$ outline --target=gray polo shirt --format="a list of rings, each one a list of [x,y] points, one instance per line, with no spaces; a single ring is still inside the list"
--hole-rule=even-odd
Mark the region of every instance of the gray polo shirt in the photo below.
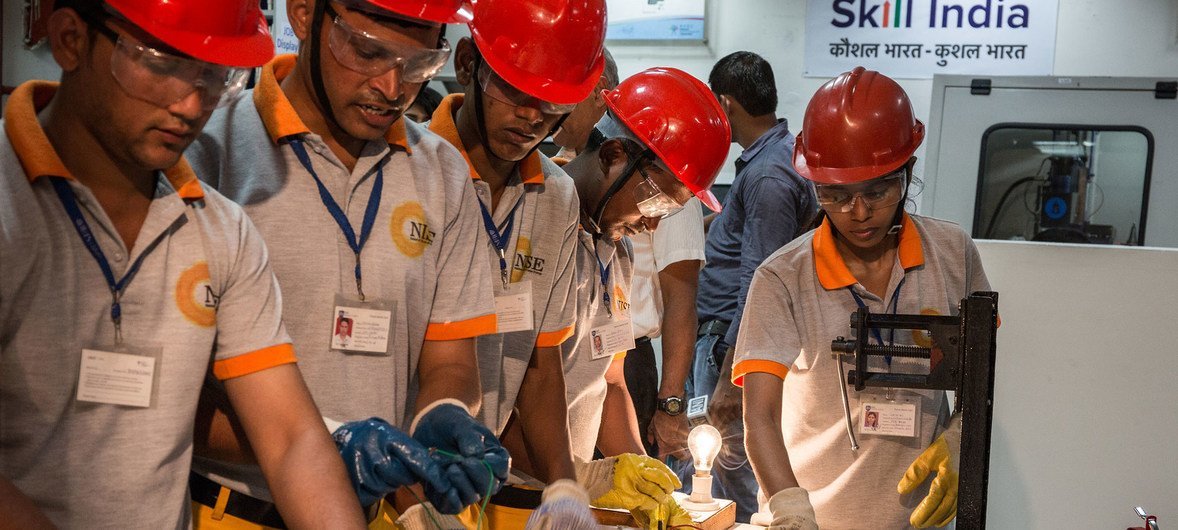
[[[602,240],[596,242],[588,232],[579,230],[576,260],[576,331],[572,339],[564,343],[566,391],[573,457],[582,461],[591,461],[601,425],[602,412],[607,388],[604,376],[613,358],[625,355],[625,350],[595,359],[590,338],[591,329],[608,319],[630,319],[630,286],[632,275],[632,253],[628,240],[624,238],[617,242]],[[609,292],[613,315],[609,317],[602,292]],[[600,267],[609,268],[608,280],[603,286]]]
[[[748,372],[770,373],[784,378],[783,432],[792,467],[800,485],[809,491],[820,528],[861,528],[868,513],[871,526],[879,528],[909,528],[908,516],[927,493],[927,486],[905,497],[896,494],[896,486],[907,468],[938,435],[940,421],[947,417],[947,404],[943,391],[900,391],[900,395],[920,401],[919,434],[914,439],[861,434],[859,452],[851,453],[830,345],[837,336],[850,336],[849,316],[859,307],[850,291],[857,293],[873,313],[893,312],[892,297],[900,289],[894,310],[901,314],[954,315],[962,298],[975,291],[990,289],[976,247],[968,235],[955,223],[905,214],[895,265],[884,298],[871,293],[855,280],[837,250],[829,221],[772,254],[757,270],[751,286],[735,354],[733,380],[739,386]],[[928,360],[895,358],[889,367],[883,360],[872,360],[870,370],[900,373],[928,373]],[[854,424],[862,424],[859,403],[877,399],[870,388],[860,393],[849,387]],[[929,340],[922,332],[896,333],[894,344],[929,346]]]
[[[278,85],[294,66],[294,56],[280,56],[264,68],[257,87],[225,109],[216,112],[188,153],[201,178],[244,207],[265,238],[279,283],[285,287],[286,323],[301,356],[300,368],[322,415],[343,422],[377,416],[406,429],[412,419],[418,387],[417,368],[424,341],[473,338],[495,331],[490,267],[480,247],[482,228],[475,194],[464,159],[450,144],[408,119],[397,120],[385,138],[367,142],[353,170],[349,171],[318,136],[308,130]],[[291,137],[302,138],[316,173],[358,233],[379,170],[384,172],[381,200],[372,232],[361,254],[365,297],[392,302],[391,328],[386,354],[352,354],[330,349],[336,294],[356,296],[355,257],[340,228],[322,201],[314,180],[285,141]],[[268,500],[269,495],[257,466],[238,466],[197,458],[194,469],[234,489]]]
[[[578,219],[578,199],[573,182],[564,171],[537,150],[518,164],[492,215],[496,227],[502,232],[510,220],[513,228],[506,249],[510,284],[528,282],[531,287],[534,328],[530,330],[482,335],[477,341],[483,397],[479,419],[497,433],[502,433],[512,412],[534,348],[557,347],[574,333],[574,257],[577,243]],[[429,128],[456,147],[470,161],[454,122],[454,115],[464,102],[462,94],[452,94],[445,98],[434,113]],[[498,252],[484,228],[481,240],[493,272],[492,286],[500,282]],[[480,200],[490,210],[491,190],[470,165],[469,172]]]
[[[281,322],[279,294],[260,235],[239,207],[200,183],[183,160],[158,180],[154,197],[133,248],[128,249],[89,188],[74,179],[49,142],[35,115],[55,94],[55,83],[29,82],[8,99],[0,145],[0,472],[25,494],[60,528],[188,528],[192,514],[187,492],[196,404],[211,363],[214,376],[226,380],[296,360]],[[134,352],[155,354],[155,391],[149,408],[75,400],[83,348],[106,349],[115,342],[110,290],[101,269],[82,242],[50,181],[66,177],[87,223],[118,279],[142,256],[144,260],[121,296],[123,345]]]
[[[746,294],[754,272],[765,258],[806,230],[806,225],[817,211],[817,205],[809,184],[793,168],[792,159],[795,137],[789,132],[787,120],[782,120],[747,148],[736,161],[737,173],[731,189],[725,197],[722,210],[712,222],[706,236],[706,264],[700,271],[697,311],[701,325],[714,319],[730,322],[726,343],[735,344]]]

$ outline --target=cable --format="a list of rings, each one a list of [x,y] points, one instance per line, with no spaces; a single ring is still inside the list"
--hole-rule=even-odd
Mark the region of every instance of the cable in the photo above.
[[[411,488],[404,488],[409,491],[417,501],[419,505],[423,505],[422,507],[426,512],[430,519],[439,530],[442,530],[442,526],[441,524],[434,515],[433,511],[430,510],[428,506],[425,506],[425,501],[419,497],[415,491]]]
[[[995,224],[1000,215],[1005,203],[1013,191],[1019,186],[1026,183],[1040,180],[1037,175],[1020,178],[1013,183],[1005,190],[998,203],[990,220],[986,230],[983,234],[983,238],[990,239],[992,235]]]
[[[1100,196],[1100,203],[1088,214],[1084,220],[1085,223],[1087,223],[1100,211],[1103,206],[1105,202],[1105,193],[1100,185],[1095,182],[1091,182],[1094,189],[1099,192]]]
[[[484,459],[480,461],[487,469],[491,480],[488,483],[488,489],[481,502],[477,516],[477,521],[476,530],[481,530],[481,526],[485,515],[486,507],[492,494],[495,479],[493,467]],[[452,458],[463,459],[460,455],[452,453],[439,449],[435,449],[435,453]],[[440,523],[434,522],[440,527]]]

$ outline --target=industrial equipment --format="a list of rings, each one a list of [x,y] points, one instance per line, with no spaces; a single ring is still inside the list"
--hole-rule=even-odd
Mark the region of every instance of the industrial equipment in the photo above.
[[[864,306],[851,315],[851,327],[856,335],[852,338],[837,337],[831,344],[832,354],[841,361],[849,360],[854,368],[847,373],[844,385],[842,362],[837,363],[849,435],[853,447],[857,446],[850,418],[851,413],[846,391],[848,384],[860,391],[868,387],[877,387],[956,391],[955,414],[961,414],[962,426],[959,478],[957,528],[964,530],[984,529],[985,523],[996,351],[997,307],[998,292],[976,292],[961,300],[957,316],[906,314],[873,314]],[[930,360],[928,374],[900,374],[868,371],[868,364],[871,357],[921,358]],[[881,333],[897,329],[926,331],[931,339],[930,347],[872,344],[867,340],[874,329]]]

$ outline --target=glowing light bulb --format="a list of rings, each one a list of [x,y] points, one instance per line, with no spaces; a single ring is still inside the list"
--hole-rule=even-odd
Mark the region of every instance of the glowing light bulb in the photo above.
[[[710,474],[715,459],[718,455],[722,444],[721,434],[714,426],[703,424],[694,428],[689,434],[687,442],[689,451],[692,456],[695,469],[697,473]]]
[[[722,435],[715,427],[705,424],[696,427],[690,432],[687,441],[688,449],[692,457],[694,466],[696,470],[692,478],[692,492],[689,498],[682,503],[683,507],[689,510],[703,511],[717,510],[719,506],[711,496],[712,478],[710,472],[722,446]]]

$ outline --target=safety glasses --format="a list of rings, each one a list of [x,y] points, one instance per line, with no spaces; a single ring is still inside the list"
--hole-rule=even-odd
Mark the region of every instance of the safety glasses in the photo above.
[[[477,64],[478,81],[483,93],[500,102],[519,107],[523,106],[535,108],[546,114],[568,114],[575,108],[577,104],[557,104],[545,101],[530,95],[514,87],[504,80],[496,73],[485,62],[480,60]]]
[[[443,67],[450,56],[451,50],[447,41],[443,38],[438,49],[427,49],[404,45],[381,39],[351,26],[329,7],[329,11],[333,16],[333,26],[329,32],[328,46],[337,61],[350,70],[372,77],[380,76],[394,69],[400,69],[402,82],[415,83],[424,83],[433,78]]]
[[[642,166],[642,162],[640,161],[636,166],[643,179],[635,188],[635,195],[638,208],[643,217],[654,219],[660,219],[680,211],[684,206],[662,191]]]
[[[198,93],[202,109],[208,111],[224,105],[240,93],[246,86],[250,69],[223,66],[177,56],[151,48],[132,37],[111,31],[107,36],[115,40],[115,49],[111,59],[111,73],[125,92],[135,98],[166,108],[186,98],[194,92]]]
[[[857,185],[815,185],[817,201],[820,206],[828,212],[846,213],[854,210],[856,199],[861,200],[868,208],[873,210],[888,207],[896,204],[904,198],[907,181],[907,168],[902,168],[898,171]]]

